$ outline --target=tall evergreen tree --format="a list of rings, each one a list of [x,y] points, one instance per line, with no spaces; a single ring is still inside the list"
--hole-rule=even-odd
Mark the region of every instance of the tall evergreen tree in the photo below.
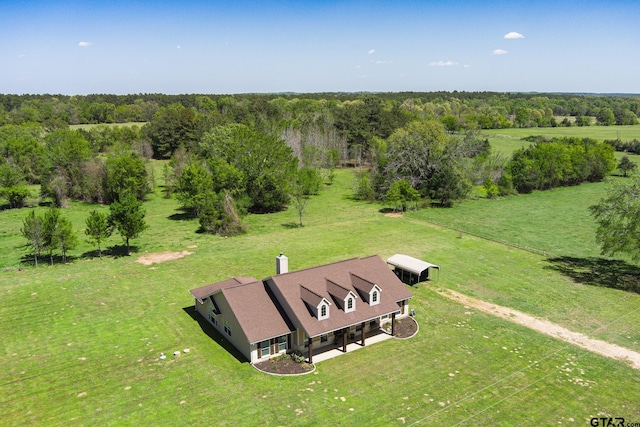
[[[106,214],[94,210],[90,212],[89,216],[86,220],[86,226],[85,233],[88,237],[90,242],[97,244],[100,259],[102,255],[101,250],[101,243],[111,235],[112,229],[109,227],[108,218]]]
[[[38,256],[44,247],[44,238],[43,223],[41,218],[34,213],[36,212],[32,210],[23,221],[23,226],[21,230],[22,235],[28,240],[28,246],[31,246],[34,256],[34,262],[36,268],[38,265]]]
[[[108,222],[110,226],[115,228],[125,241],[127,249],[127,255],[130,255],[130,246],[129,242],[131,238],[136,238],[148,227],[144,219],[145,215],[145,211],[142,207],[142,202],[138,200],[132,193],[124,193],[119,199],[110,205],[110,213],[108,218]]]

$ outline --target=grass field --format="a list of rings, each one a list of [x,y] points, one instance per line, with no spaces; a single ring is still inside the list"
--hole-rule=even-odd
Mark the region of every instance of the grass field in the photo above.
[[[605,140],[611,140],[619,138],[624,141],[627,141],[635,139],[640,140],[640,125],[635,125],[631,126],[599,126],[577,127],[558,127],[536,128],[515,128],[503,129],[483,130],[482,135],[488,138],[492,146],[496,151],[509,157],[516,149],[529,146],[531,143],[522,139],[528,136],[543,136],[551,138],[556,137],[570,137],[591,138],[602,141]],[[633,160],[637,162],[640,158],[640,156],[633,155]],[[617,153],[618,157],[622,157],[623,153]]]
[[[619,361],[611,360],[441,298],[434,290],[448,288],[548,319],[576,331],[640,351],[640,294],[611,287],[605,276],[594,281],[581,270],[596,266],[606,271],[607,262],[636,271],[623,260],[602,260],[592,239],[593,227],[584,209],[602,194],[601,183],[493,201],[474,200],[449,209],[429,209],[390,219],[380,213],[381,206],[350,200],[351,170],[338,170],[335,184],[310,201],[303,228],[293,227],[298,215],[293,209],[276,214],[248,216],[249,233],[228,239],[196,233],[197,222],[182,218],[175,202],[153,194],[145,204],[150,229],[133,242],[137,250],[131,257],[84,257],[96,248],[86,243],[70,254],[76,258],[69,264],[34,268],[20,261],[26,253],[18,230],[29,209],[0,211],[0,266],[11,267],[0,273],[0,354],[3,359],[0,381],[0,425],[255,425],[512,425],[587,424],[591,416],[620,416],[640,422],[640,372]],[[441,265],[440,280],[412,288],[420,333],[410,340],[389,340],[319,364],[312,375],[284,378],[260,374],[232,350],[224,338],[194,319],[189,289],[232,276],[250,275],[261,278],[274,273],[276,254],[286,252],[292,270],[357,256],[378,254],[385,258],[399,251]],[[139,254],[166,251],[192,250],[192,256],[147,267],[135,261]],[[66,212],[80,234],[91,205],[75,203]],[[186,348],[191,352],[174,359],[172,352]],[[499,241],[536,249],[529,252]],[[116,236],[106,246],[122,244]],[[170,356],[159,361],[160,351]]]

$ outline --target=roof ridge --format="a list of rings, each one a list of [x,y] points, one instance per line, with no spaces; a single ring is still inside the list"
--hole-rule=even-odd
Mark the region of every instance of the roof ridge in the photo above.
[[[264,279],[265,280],[275,277],[288,275],[292,274],[306,271],[320,268],[324,268],[332,265],[344,263],[356,260],[362,260],[363,258],[358,257],[355,257],[344,260],[336,261],[332,263],[309,267],[284,273],[272,275]],[[375,257],[376,255],[368,256],[365,258]]]

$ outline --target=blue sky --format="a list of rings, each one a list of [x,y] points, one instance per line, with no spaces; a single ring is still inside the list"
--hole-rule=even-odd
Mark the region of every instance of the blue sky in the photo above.
[[[0,0],[0,93],[60,93],[69,95],[95,93],[213,93],[372,91],[512,91],[618,93],[640,93],[640,1],[394,1],[216,1],[8,1]]]

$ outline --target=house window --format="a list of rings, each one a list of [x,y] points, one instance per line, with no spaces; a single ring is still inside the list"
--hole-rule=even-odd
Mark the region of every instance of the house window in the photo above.
[[[285,351],[287,348],[287,336],[285,335],[278,337],[278,352]]]
[[[324,334],[320,336],[321,340],[320,338],[321,343],[327,342],[328,340],[328,335],[326,334]]]
[[[321,307],[321,317],[326,317],[327,315],[327,306],[323,304]]]
[[[225,333],[229,335],[230,338],[232,335],[231,329],[230,326],[226,320],[224,322],[224,329]]]
[[[354,309],[353,308],[353,298],[348,298],[347,303],[347,308],[350,310]]]
[[[378,301],[378,294],[377,290],[374,290],[372,294],[372,302],[375,303]]]
[[[209,315],[209,319],[211,323],[217,326],[218,322],[217,321],[217,317],[214,313],[210,312]]]
[[[259,347],[260,352],[259,357],[264,357],[269,355],[270,353],[270,343],[269,339],[264,341],[260,342]]]

